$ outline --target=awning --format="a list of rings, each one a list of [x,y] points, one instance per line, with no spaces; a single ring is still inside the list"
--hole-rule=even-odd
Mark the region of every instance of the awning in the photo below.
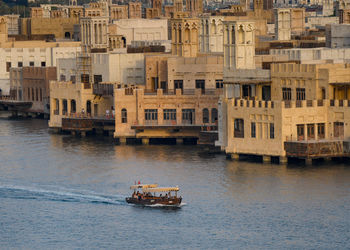
[[[159,192],[165,192],[178,191],[180,190],[179,187],[158,187],[154,188],[143,188],[143,192],[152,192],[150,193]]]
[[[139,189],[143,188],[141,189],[150,188],[154,188],[158,187],[158,184],[137,184],[139,185],[134,185],[130,186],[130,189]]]

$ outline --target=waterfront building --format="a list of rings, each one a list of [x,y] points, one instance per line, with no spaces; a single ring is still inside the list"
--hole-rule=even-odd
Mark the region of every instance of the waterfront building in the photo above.
[[[32,102],[32,106],[28,111],[34,113],[48,115],[50,112],[49,82],[52,80],[56,80],[57,75],[56,71],[56,67],[22,67],[22,100],[25,101]]]
[[[20,67],[19,68],[28,66],[33,67],[56,67],[56,60],[60,58],[75,58],[77,54],[81,49],[80,42],[56,42],[34,41],[16,41],[8,38],[7,27],[7,17],[0,17],[0,52],[2,56],[0,58],[0,86],[3,94],[9,94],[10,88],[10,68],[13,67]]]
[[[238,159],[241,154],[262,156],[263,161],[271,161],[271,157],[277,157],[282,162],[286,162],[288,157],[304,158],[309,160],[313,158],[343,156],[347,141],[350,137],[349,116],[350,65],[345,63],[333,64],[326,64],[313,58],[316,62],[312,64],[306,64],[299,61],[284,63],[278,62],[270,64],[269,69],[253,68],[251,63],[246,65],[245,61],[250,62],[254,56],[250,53],[241,52],[238,56],[235,52],[239,47],[253,46],[244,39],[255,36],[244,34],[245,28],[249,23],[244,25],[237,22],[224,22],[225,37],[224,64],[224,94],[219,104],[219,139],[216,143],[228,154],[233,158]],[[242,63],[236,64],[239,59]],[[231,35],[230,31],[236,32]]]
[[[115,112],[115,130],[114,137],[119,139],[122,142],[126,142],[126,138],[134,138],[143,139],[143,142],[148,143],[149,139],[178,139],[178,143],[187,138],[198,140],[200,131],[204,129],[216,129],[218,112],[217,113],[219,95],[222,93],[222,74],[223,56],[203,55],[192,58],[179,57],[166,55],[150,55],[145,58],[146,64],[146,84],[145,88],[128,86],[123,88],[118,88],[114,90]]]

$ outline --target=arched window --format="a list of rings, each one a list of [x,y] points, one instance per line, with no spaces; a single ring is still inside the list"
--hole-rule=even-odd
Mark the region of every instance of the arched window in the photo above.
[[[76,113],[76,102],[73,98],[71,101],[71,113]]]
[[[216,108],[212,108],[211,113],[211,122],[213,123],[217,123],[218,117],[218,110]]]
[[[123,123],[127,123],[127,111],[124,107],[121,111],[121,122]]]
[[[209,123],[209,112],[207,108],[204,108],[203,111],[203,123]]]

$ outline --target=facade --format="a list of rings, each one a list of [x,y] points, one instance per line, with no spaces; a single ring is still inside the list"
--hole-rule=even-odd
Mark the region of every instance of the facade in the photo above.
[[[120,143],[125,143],[127,138],[141,138],[143,143],[148,144],[150,139],[176,139],[176,141],[181,143],[188,138],[191,139],[199,137],[199,133],[203,127],[216,127],[217,121],[217,101],[221,90],[216,90],[212,92],[203,92],[199,89],[195,90],[182,91],[178,89],[171,91],[166,91],[159,89],[155,92],[149,92],[144,89],[132,88],[115,89],[114,95],[115,99],[115,130],[114,137],[119,139]]]
[[[330,48],[337,48],[350,47],[350,24],[332,24],[326,26],[326,46]]]
[[[224,101],[227,105],[227,138],[225,150],[229,154],[250,154],[263,156],[263,160],[270,160],[270,156],[280,156],[280,161],[285,162],[287,157],[317,158],[332,155],[331,146],[338,141],[344,141],[350,138],[348,122],[349,118],[348,105],[349,87],[350,67],[346,64],[298,64],[289,63],[285,64],[276,64],[271,66],[271,100],[264,101],[262,96],[258,94],[252,101],[241,96],[237,98],[229,98],[230,90],[226,87]],[[305,155],[305,152],[295,152],[295,141],[305,146],[305,143],[314,143],[323,144],[324,151],[331,150],[327,154],[321,151],[316,152],[312,155]],[[334,156],[343,152],[335,152]]]
[[[298,61],[301,63],[309,64],[316,63],[331,63],[329,62],[338,63],[346,63],[350,62],[350,48],[326,48],[304,48],[282,49],[270,49],[270,54],[274,56],[287,56],[287,61]]]
[[[80,50],[79,43],[58,43],[32,42],[16,42],[16,47],[8,48],[0,48],[0,52],[2,55],[0,58],[0,87],[4,94],[8,94],[10,90],[10,68],[13,67],[56,67],[56,60],[60,58],[75,58]],[[65,45],[69,45],[66,48]]]
[[[162,55],[149,55],[145,57],[146,79],[146,88],[132,87],[127,87],[119,89],[115,89],[115,94],[116,126],[114,136],[124,141],[127,138],[141,138],[145,139],[156,138],[170,138],[175,139],[198,138],[203,127],[217,127],[217,102],[223,86],[222,80],[223,56],[205,55],[193,58],[178,57],[164,54]]]
[[[56,80],[56,67],[23,67],[22,72],[23,81],[22,84],[23,96],[22,100],[32,102],[32,106],[29,111],[44,114],[50,114],[50,107],[49,84],[50,80]]]
[[[140,53],[111,53],[92,53],[88,54],[89,58],[91,61],[91,72],[82,72],[77,67],[79,66],[76,59],[67,59],[59,60],[57,68],[57,79],[64,81],[69,81],[73,79],[77,79],[72,82],[79,82],[81,75],[76,75],[80,73],[87,73],[91,75],[91,83],[108,82],[115,82],[121,84],[129,84],[144,85],[145,80],[144,75],[145,66],[144,61],[144,54]]]
[[[98,92],[94,94],[93,88],[89,85],[82,83],[73,83],[70,81],[50,81],[50,113],[49,128],[62,129],[62,119],[70,117],[73,118],[89,118],[93,117],[97,118],[106,116],[106,110],[112,110],[113,106],[112,92],[102,96]]]
[[[123,19],[121,20],[114,20],[113,23],[116,27],[116,35],[122,36],[124,41],[126,45],[131,45],[131,41],[143,41],[164,40],[168,40],[168,19]]]
[[[10,71],[10,97],[15,100],[23,101],[23,87],[22,89],[23,78],[22,69],[24,68],[11,68]]]

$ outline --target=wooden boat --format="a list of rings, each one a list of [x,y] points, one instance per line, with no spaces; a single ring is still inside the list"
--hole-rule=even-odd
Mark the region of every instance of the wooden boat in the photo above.
[[[135,191],[133,193],[130,197],[126,197],[126,202],[133,204],[147,206],[157,205],[172,206],[178,206],[181,204],[182,198],[177,196],[177,192],[179,191],[179,187],[158,187],[158,184],[139,184],[137,185],[133,185],[129,188]]]

